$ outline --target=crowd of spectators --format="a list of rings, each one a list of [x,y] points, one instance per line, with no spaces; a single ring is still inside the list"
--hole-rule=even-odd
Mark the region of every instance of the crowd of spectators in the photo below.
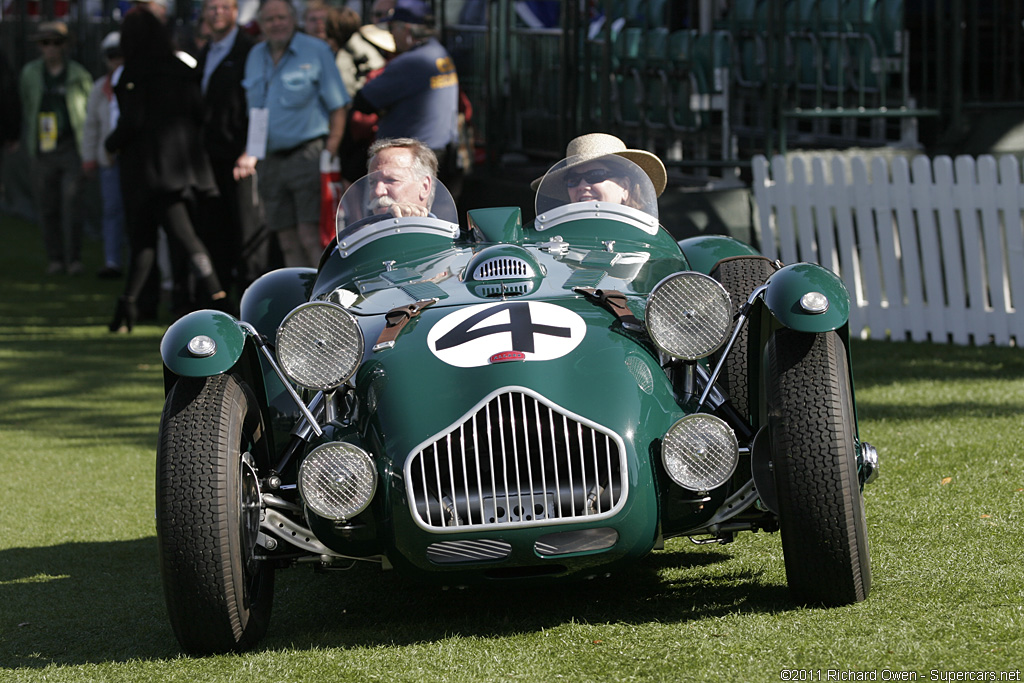
[[[102,210],[103,265],[96,275],[126,281],[109,329],[127,333],[138,320],[157,316],[164,298],[172,318],[206,306],[233,312],[244,288],[263,273],[278,266],[317,266],[322,252],[321,170],[327,162],[340,169],[343,187],[365,174],[369,147],[377,137],[413,138],[435,153],[441,163],[438,175],[456,193],[462,169],[457,154],[460,91],[453,61],[434,35],[434,18],[427,0],[376,0],[365,25],[355,8],[363,3],[334,0],[260,0],[252,25],[243,23],[237,0],[205,0],[192,27],[169,21],[169,0],[136,0],[118,28],[102,40],[103,72],[94,76],[70,57],[73,38],[65,22],[41,22],[32,38],[40,55],[17,71],[4,59],[4,147],[8,152],[22,145],[29,162],[48,275],[81,274],[82,213],[78,208],[84,180],[98,179]]]

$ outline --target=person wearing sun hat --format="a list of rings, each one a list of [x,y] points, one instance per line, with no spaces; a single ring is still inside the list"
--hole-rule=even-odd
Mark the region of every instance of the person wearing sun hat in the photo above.
[[[65,56],[71,38],[67,25],[59,21],[44,21],[30,38],[38,45],[41,56],[25,65],[21,72],[19,86],[22,105],[22,140],[31,162],[32,183],[48,260],[47,273],[54,274],[66,271],[74,275],[81,272],[82,221],[77,212],[81,183],[81,146],[88,99],[93,83],[92,75],[81,65]]]
[[[623,141],[612,135],[601,133],[590,133],[573,139],[568,143],[565,158],[557,164],[544,176],[531,182],[531,188],[538,192],[538,210],[572,202],[597,201],[621,204],[651,213],[656,211],[656,200],[663,192],[667,184],[667,173],[663,162],[654,154],[645,150],[628,148]]]

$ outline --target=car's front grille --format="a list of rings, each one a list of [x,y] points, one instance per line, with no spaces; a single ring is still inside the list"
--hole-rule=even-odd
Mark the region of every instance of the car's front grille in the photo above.
[[[408,459],[405,470],[407,489],[417,523],[428,530],[462,531],[468,528],[533,526],[574,521],[592,521],[613,515],[625,501],[627,477],[622,440],[613,432],[562,409],[527,389],[504,389],[487,398],[454,425],[426,443]]]

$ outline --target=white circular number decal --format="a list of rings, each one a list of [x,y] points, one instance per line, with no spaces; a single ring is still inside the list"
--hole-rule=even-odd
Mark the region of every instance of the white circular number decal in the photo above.
[[[586,325],[580,315],[560,306],[543,302],[521,301],[474,305],[454,312],[441,319],[430,331],[427,338],[429,349],[443,362],[456,367],[477,367],[499,362],[552,360],[568,354],[580,344],[586,334]]]

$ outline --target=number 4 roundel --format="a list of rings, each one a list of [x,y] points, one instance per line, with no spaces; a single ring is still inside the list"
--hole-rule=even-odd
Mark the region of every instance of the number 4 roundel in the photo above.
[[[520,352],[515,356],[527,361],[551,360],[564,356],[576,348],[586,335],[586,325],[581,316],[570,310],[550,303],[530,301],[507,301],[499,303],[475,305],[458,310],[445,316],[429,331],[427,342],[432,353],[447,364],[458,367],[477,367],[490,364],[495,356],[509,352]]]

